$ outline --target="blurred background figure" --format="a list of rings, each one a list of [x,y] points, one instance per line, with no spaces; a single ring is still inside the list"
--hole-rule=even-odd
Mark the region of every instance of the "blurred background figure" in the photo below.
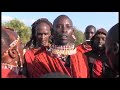
[[[91,45],[91,38],[93,37],[96,32],[96,27],[92,25],[90,25],[86,27],[84,35],[85,35],[85,40],[86,38],[85,42],[84,42],[77,46],[77,49],[83,53],[87,52],[92,50]]]
[[[90,73],[90,77],[93,78],[107,78],[112,77],[108,75],[112,75],[111,69],[110,69],[109,65],[108,60],[105,54],[105,43],[107,32],[104,28],[102,28],[98,30],[97,31],[93,37],[91,39],[91,44],[92,50],[88,52],[85,53],[85,54],[87,57],[89,63]]]
[[[1,30],[2,32],[2,36],[1,40],[2,46],[1,44],[2,48],[1,46],[2,51],[2,55],[0,56],[2,56],[1,65],[1,77],[4,78],[25,78],[24,74],[23,76],[22,74],[23,70],[22,72],[23,68],[24,61],[23,56],[23,50],[21,42],[19,37],[17,33],[12,29],[4,27],[0,28],[3,30]]]
[[[115,25],[110,29],[106,38],[105,46],[106,48],[106,54],[108,59],[109,59],[110,66],[112,69],[113,74],[114,72],[114,76],[110,78],[119,78],[119,23],[118,23]]]

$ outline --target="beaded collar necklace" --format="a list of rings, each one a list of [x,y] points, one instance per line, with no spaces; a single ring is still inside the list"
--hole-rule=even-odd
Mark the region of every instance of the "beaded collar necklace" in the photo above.
[[[75,45],[68,45],[64,46],[60,45],[53,45],[48,49],[46,50],[49,51],[51,56],[54,56],[64,61],[65,61],[68,55],[71,55],[76,53],[76,50]]]

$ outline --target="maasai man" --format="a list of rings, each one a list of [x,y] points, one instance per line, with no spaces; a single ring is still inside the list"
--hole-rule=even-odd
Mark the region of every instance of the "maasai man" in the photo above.
[[[77,46],[78,50],[79,50],[83,53],[87,52],[92,50],[91,43],[91,39],[94,35],[96,33],[96,29],[95,26],[91,25],[90,25],[86,27],[84,35],[85,35],[85,40],[86,38],[85,42],[84,42],[81,44]]]
[[[51,33],[53,29],[52,27],[52,23],[47,20],[49,19],[44,18],[40,18],[42,19],[39,19],[32,24],[32,34],[31,39],[27,44],[25,48],[27,49],[28,47],[29,51],[28,49],[25,54],[25,58],[27,62],[28,63],[30,63],[28,61],[32,62],[33,59],[34,61],[34,56],[35,56],[38,49],[42,47],[49,48],[51,44],[50,39],[51,41]],[[30,70],[31,66],[32,65],[28,64],[27,65],[28,76],[29,78],[29,73],[31,73],[31,68]]]
[[[60,73],[70,76],[68,77],[79,78],[87,78],[89,75],[89,73],[87,61],[88,60],[84,59],[84,55],[75,48],[75,44],[72,42],[74,41],[73,38],[74,35],[73,24],[71,20],[68,16],[64,15],[60,15],[54,20],[53,25],[53,31],[54,29],[53,36],[53,43],[51,47],[49,48],[41,48],[37,53],[34,60],[33,61],[27,60],[27,64],[31,65],[31,70],[30,77],[37,78],[41,76],[41,77],[45,75],[46,74],[54,72],[59,73]]]

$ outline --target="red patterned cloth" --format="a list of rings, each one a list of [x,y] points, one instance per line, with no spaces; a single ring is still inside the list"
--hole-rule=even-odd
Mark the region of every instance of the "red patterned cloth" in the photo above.
[[[87,42],[85,42],[77,46],[77,49],[83,53],[85,53],[91,51],[92,49],[91,45],[87,44]]]
[[[33,51],[31,50],[27,51],[25,55],[26,60],[27,64],[28,72],[30,76],[30,77],[35,78],[39,78],[39,77],[44,75],[48,73],[55,72],[60,72],[74,78],[88,78],[89,74],[88,66],[87,61],[83,54],[81,52],[77,51],[77,53],[72,55],[70,55],[70,70],[67,68],[66,67],[59,58],[51,56],[46,49],[41,48],[40,50],[36,52],[33,49]],[[37,53],[36,55],[34,54]]]
[[[102,64],[101,60],[95,60],[93,64],[93,70],[92,75],[93,73],[93,78],[102,78]]]
[[[9,69],[2,69],[1,72],[1,78],[27,78],[23,75],[19,75],[17,74],[13,71]]]

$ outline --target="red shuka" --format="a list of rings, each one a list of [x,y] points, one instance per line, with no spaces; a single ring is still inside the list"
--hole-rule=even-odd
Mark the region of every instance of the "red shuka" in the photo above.
[[[27,78],[23,75],[18,75],[13,71],[12,71],[9,69],[2,69],[1,72],[1,78]]]
[[[85,42],[77,46],[78,51],[81,51],[83,53],[87,52],[92,50],[92,49],[91,45],[87,44],[87,42]]]
[[[77,51],[77,53],[72,55],[70,55],[70,70],[66,68],[66,66],[61,62],[64,62],[55,57],[50,56],[46,50],[47,49],[40,49],[40,50],[36,52],[36,50],[32,49],[34,50],[29,50],[25,53],[25,57],[27,64],[28,72],[30,77],[33,78],[39,78],[39,77],[48,73],[55,72],[60,72],[74,78],[88,78],[89,74],[88,66],[87,61],[83,54],[81,52]]]

